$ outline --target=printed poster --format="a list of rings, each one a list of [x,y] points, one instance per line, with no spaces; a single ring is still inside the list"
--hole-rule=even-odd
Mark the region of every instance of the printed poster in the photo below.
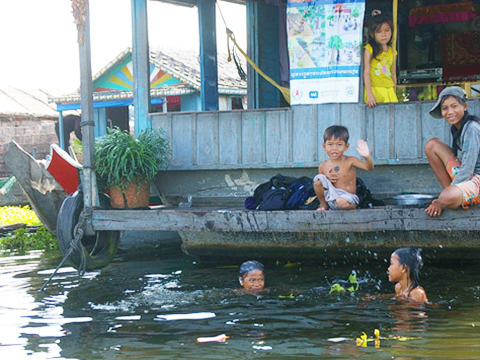
[[[361,68],[363,23],[365,8],[365,0],[288,0],[287,7],[287,22],[288,48],[290,64],[290,79],[291,105],[304,104],[337,103],[354,103],[359,101],[360,72]]]

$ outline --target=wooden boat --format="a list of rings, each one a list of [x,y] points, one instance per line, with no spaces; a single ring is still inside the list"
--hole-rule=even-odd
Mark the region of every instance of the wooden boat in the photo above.
[[[16,143],[12,141],[8,146],[5,156],[5,161],[13,173],[12,177],[25,194],[28,201],[44,226],[49,231],[56,234],[61,252],[65,255],[68,251],[72,240],[76,236],[75,227],[78,223],[83,209],[83,194],[79,186],[80,176],[82,166],[56,144],[52,144],[49,159],[45,160],[36,160]],[[70,257],[70,263],[77,268],[93,269],[103,267],[109,263],[115,255],[120,243],[120,231],[99,231],[92,234],[85,234]],[[135,231],[122,232],[122,250],[129,251],[151,250],[161,242],[168,244],[180,244],[180,239],[177,232],[173,231],[158,232],[154,237],[147,237],[149,241],[132,241],[132,237],[142,237]],[[101,206],[105,209],[109,209],[109,200],[106,194],[100,193]],[[9,232],[14,228],[8,227]]]
[[[367,210],[326,212],[306,211],[248,211],[238,207],[256,186],[279,172],[287,176],[313,176],[320,161],[324,160],[322,133],[327,126],[338,124],[348,127],[351,134],[350,143],[355,144],[358,139],[366,139],[371,148],[376,171],[358,173],[375,195],[386,197],[408,192],[438,194],[441,189],[429,167],[423,149],[427,140],[435,136],[448,143],[450,138],[448,126],[427,115],[433,102],[383,104],[371,109],[360,103],[300,105],[279,109],[270,109],[271,104],[278,104],[279,94],[265,86],[255,73],[249,73],[248,104],[253,110],[223,112],[215,111],[168,113],[151,113],[149,97],[148,44],[146,0],[132,2],[133,48],[136,56],[133,62],[135,131],[150,127],[164,129],[169,136],[173,151],[172,163],[168,171],[160,173],[155,181],[167,206],[147,210],[125,211],[94,209],[91,214],[91,230],[95,232],[133,230],[161,231],[177,230],[182,237],[184,250],[193,254],[264,258],[268,257],[317,256],[327,250],[389,249],[414,243],[434,251],[462,248],[468,251],[479,247],[479,209],[447,211],[438,219],[427,218],[422,208],[387,207]],[[270,66],[273,52],[278,52],[276,32],[262,31],[264,25],[278,20],[275,16],[278,12],[260,2],[246,2],[251,23],[259,26],[250,26],[251,52],[259,63]],[[92,150],[94,143],[94,126],[86,121],[94,118],[91,88],[89,32],[85,31],[84,44],[80,45],[82,116],[85,120],[83,147]],[[205,74],[216,74],[216,63],[212,62],[215,46],[211,37],[201,36],[201,59]],[[200,101],[203,109],[214,109],[217,93],[215,82],[203,75]],[[198,1],[203,35],[214,30],[212,8]],[[97,193],[87,166],[85,200]],[[469,99],[469,111],[480,114],[480,99]],[[178,204],[185,201],[190,194],[193,199],[193,208],[178,208]],[[261,48],[268,33],[268,43],[276,46]],[[355,155],[353,145],[347,155]]]
[[[67,194],[50,173],[46,169],[45,164],[45,160],[36,160],[16,143],[9,143],[4,157],[5,162],[12,172],[23,191],[30,204],[42,223],[48,231],[55,233],[57,225],[57,218],[58,212]]]

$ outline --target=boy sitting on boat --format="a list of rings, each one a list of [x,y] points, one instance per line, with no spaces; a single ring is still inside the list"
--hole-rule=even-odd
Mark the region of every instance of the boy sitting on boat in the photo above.
[[[359,203],[359,198],[356,194],[356,168],[367,170],[373,170],[374,166],[367,143],[363,139],[358,140],[357,152],[366,160],[363,161],[354,156],[347,156],[343,154],[349,147],[349,135],[347,127],[334,125],[325,130],[323,147],[327,154],[329,159],[323,162],[319,165],[318,172],[314,179],[314,190],[320,202],[320,205],[317,210],[348,210],[355,209]]]

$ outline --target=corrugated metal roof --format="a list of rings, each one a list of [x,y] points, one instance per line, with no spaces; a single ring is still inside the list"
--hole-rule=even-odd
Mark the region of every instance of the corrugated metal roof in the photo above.
[[[163,47],[161,50],[156,50],[154,45],[150,53],[150,63],[157,68],[182,81],[182,84],[168,85],[159,87],[151,88],[151,97],[168,96],[186,94],[201,90],[200,66],[199,55],[191,50],[183,50]],[[121,90],[113,89],[109,90],[96,91],[95,87],[99,82],[103,82],[101,87],[105,88],[108,82],[102,81],[105,79],[111,80],[119,64],[123,66],[131,61],[131,48],[127,48],[105,66],[93,77],[94,89],[93,97],[95,101],[104,101],[121,99],[126,98],[133,98],[133,78],[128,78],[128,83],[124,81],[123,84],[130,88]],[[246,80],[241,80],[238,70],[233,59],[228,63],[228,54],[217,54],[218,76],[218,90],[219,94],[230,95],[245,95],[247,90],[247,84]],[[62,104],[67,103],[74,103],[80,101],[80,89],[73,94],[54,97],[49,98],[50,103]],[[238,60],[242,68],[246,73],[246,59],[238,57]]]
[[[174,71],[179,78],[192,84],[195,88],[200,89],[200,61],[198,52],[183,49],[161,48],[163,49],[152,50],[150,55],[151,61],[157,64],[161,67],[166,67]],[[224,53],[217,54],[218,76],[218,84],[219,88],[237,88],[246,89],[247,85],[245,80],[241,80],[236,66],[233,60],[228,61],[228,54]],[[240,64],[245,73],[247,68],[245,58],[239,57]]]
[[[63,93],[63,91],[59,90],[50,90],[48,91],[40,89],[20,89],[10,86],[0,87],[0,115],[27,115],[39,117],[47,117],[58,118],[58,113],[55,109],[55,105],[51,105],[47,102],[50,97]]]

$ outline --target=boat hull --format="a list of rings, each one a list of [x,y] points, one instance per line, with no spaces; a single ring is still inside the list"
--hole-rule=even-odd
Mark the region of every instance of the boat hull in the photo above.
[[[31,206],[46,229],[54,234],[56,230],[58,212],[67,194],[54,178],[46,169],[44,160],[37,160],[21,148],[17,143],[12,141],[8,145],[4,158],[5,162],[15,176],[19,185],[23,191]]]

